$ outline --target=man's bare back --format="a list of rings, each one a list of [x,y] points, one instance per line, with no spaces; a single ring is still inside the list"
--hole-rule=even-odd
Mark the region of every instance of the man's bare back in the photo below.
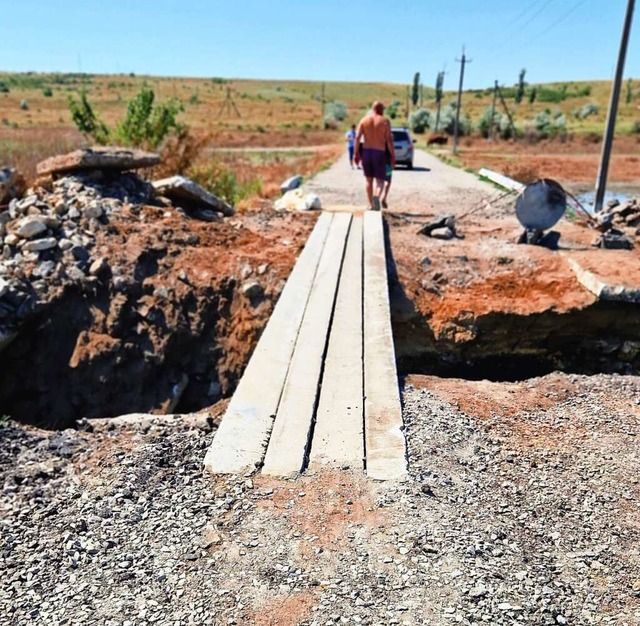
[[[372,111],[361,120],[359,130],[364,138],[364,147],[379,150],[385,150],[390,132],[390,121],[381,114]]]

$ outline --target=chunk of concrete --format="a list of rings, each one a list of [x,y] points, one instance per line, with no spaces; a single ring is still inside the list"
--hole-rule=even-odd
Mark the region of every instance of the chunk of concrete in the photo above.
[[[200,208],[209,209],[219,212],[226,216],[230,216],[234,214],[234,208],[186,177],[180,176],[175,176],[152,182],[154,189],[161,195],[176,201],[185,201],[191,205],[195,205]]]
[[[54,156],[41,162],[37,165],[37,175],[60,174],[81,170],[98,169],[109,169],[119,171],[132,170],[157,165],[162,161],[158,154],[147,152],[141,150],[118,147],[96,147],[74,151],[67,154]]]

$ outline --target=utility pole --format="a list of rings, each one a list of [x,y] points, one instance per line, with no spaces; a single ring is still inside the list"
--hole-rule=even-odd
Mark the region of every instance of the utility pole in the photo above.
[[[464,45],[463,48],[462,59],[456,59],[456,62],[461,63],[461,68],[459,86],[457,101],[456,114],[454,130],[453,154],[457,156],[458,150],[459,120],[463,85],[465,64],[471,62],[471,59],[466,59]]]
[[[498,82],[499,81],[495,80],[493,98],[492,102],[491,111],[490,123],[488,140],[493,142],[494,136],[494,118],[496,102],[498,90]]]
[[[236,114],[239,119],[241,116],[240,112],[231,94],[231,89],[227,86],[226,93],[226,99],[223,101],[218,117],[221,117],[226,110],[227,117],[231,115],[232,109]]]
[[[596,183],[596,192],[594,206],[594,210],[597,212],[602,210],[604,197],[607,181],[608,170],[615,127],[619,97],[626,54],[635,1],[633,0],[628,0],[627,7],[615,75],[608,112],[605,134],[603,142],[602,153]]]
[[[509,121],[514,137],[516,136],[516,129],[515,124],[501,90],[500,87],[497,87],[498,95],[502,104]]]

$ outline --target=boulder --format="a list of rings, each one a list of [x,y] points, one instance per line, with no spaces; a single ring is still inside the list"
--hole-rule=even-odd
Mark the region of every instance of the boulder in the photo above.
[[[21,198],[26,189],[26,182],[22,175],[16,170],[12,168],[2,168],[0,171],[0,205],[5,205],[11,200],[15,198]]]
[[[152,182],[154,188],[159,194],[177,202],[182,206],[182,203],[186,203],[185,209],[193,208],[208,209],[221,213],[226,216],[230,216],[234,214],[234,208],[207,191],[203,188],[186,177],[180,176],[179,175]]]
[[[94,148],[78,150],[64,155],[58,155],[41,162],[36,166],[38,175],[60,174],[83,170],[104,169],[119,171],[130,170],[153,166],[159,164],[161,160],[159,155],[136,149],[113,147],[94,147]]]

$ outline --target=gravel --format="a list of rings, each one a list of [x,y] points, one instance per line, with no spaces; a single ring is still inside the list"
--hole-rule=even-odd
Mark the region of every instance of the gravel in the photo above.
[[[351,471],[315,471],[294,481],[278,481],[260,476],[211,477],[202,474],[202,460],[212,435],[206,421],[180,420],[120,424],[111,430],[47,432],[11,423],[0,430],[1,519],[0,524],[0,624],[102,624],[107,625],[270,624],[333,625],[342,624],[598,624],[637,625],[640,621],[640,511],[638,505],[638,397],[640,377],[602,376],[566,376],[576,392],[543,410],[497,411],[489,418],[469,416],[431,391],[407,385],[403,394],[411,477],[402,484],[374,483]],[[545,377],[525,383],[544,390]]]

